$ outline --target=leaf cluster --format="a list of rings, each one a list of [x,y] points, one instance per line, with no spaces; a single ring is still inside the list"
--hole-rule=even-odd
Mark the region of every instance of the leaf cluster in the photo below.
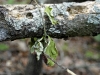
[[[40,59],[40,55],[43,53],[45,57],[47,55],[54,60],[56,60],[56,59],[58,55],[57,48],[56,50],[55,43],[51,37],[46,34],[46,29],[44,24],[44,34],[42,38],[36,40],[35,38],[35,42],[31,48],[31,53],[34,53],[34,51],[37,55],[37,59],[38,61]],[[47,15],[49,18],[52,24],[55,25],[57,24],[57,22],[54,18],[54,17],[51,13],[52,9],[49,5],[48,7],[45,7],[45,11],[44,11]],[[50,59],[46,57],[47,60],[46,63],[47,64],[50,66],[53,66],[54,64],[54,62]],[[49,39],[46,38],[47,36],[48,38]],[[32,41],[31,40],[31,42],[32,42]],[[45,61],[45,60],[44,59],[44,61]]]

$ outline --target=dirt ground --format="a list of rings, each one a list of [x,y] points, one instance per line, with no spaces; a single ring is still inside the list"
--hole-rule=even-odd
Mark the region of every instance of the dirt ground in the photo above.
[[[58,63],[66,68],[68,68],[74,72],[78,75],[100,75],[100,43],[96,42],[93,38],[89,37],[84,37],[82,38],[76,37],[74,38],[70,38],[67,40],[66,41],[62,39],[54,39],[56,43],[57,48],[59,53],[59,56],[56,61]],[[24,71],[28,61],[29,48],[27,42],[26,38],[25,40],[17,40],[10,42],[12,41],[3,42],[6,43],[9,47],[9,49],[7,50],[0,51],[0,75],[23,75]],[[40,75],[69,75],[71,74],[67,74],[67,72],[63,70],[63,69],[56,65],[53,67],[49,67],[44,63],[43,62],[43,67],[42,74]]]

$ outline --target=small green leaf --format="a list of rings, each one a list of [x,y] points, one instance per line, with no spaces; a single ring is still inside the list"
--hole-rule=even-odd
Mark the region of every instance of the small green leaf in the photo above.
[[[45,8],[45,12],[48,16],[52,24],[55,25],[57,24],[57,22],[54,18],[54,15],[53,17],[51,13],[52,9],[49,5],[48,7]]]
[[[55,63],[51,60],[48,58],[47,59],[47,64],[50,66],[54,66]]]
[[[53,39],[48,36],[49,41],[47,47],[45,49],[45,53],[54,60],[57,58],[58,54],[57,50],[55,46],[55,41],[54,43]],[[55,65],[54,64],[54,62],[48,58],[48,60],[47,64],[51,66]]]

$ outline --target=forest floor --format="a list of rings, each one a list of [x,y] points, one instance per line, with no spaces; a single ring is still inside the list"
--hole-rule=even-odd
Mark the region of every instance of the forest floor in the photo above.
[[[59,53],[59,56],[56,61],[58,63],[66,68],[68,68],[74,72],[78,75],[100,75],[100,43],[95,41],[93,38],[89,37],[84,37],[82,38],[76,37],[74,38],[70,38],[67,40],[66,41],[62,39],[54,39],[56,43],[57,49]],[[10,42],[12,41],[3,42],[5,43],[10,47],[6,50],[1,50],[0,53],[0,75],[23,75],[24,71],[28,61],[29,48],[27,43],[29,42],[29,39],[26,39],[22,40],[17,40]],[[53,67],[49,67],[44,63],[43,62],[43,67],[42,74],[40,75],[71,75],[66,73],[68,72],[65,71],[61,68],[55,64],[55,66]]]

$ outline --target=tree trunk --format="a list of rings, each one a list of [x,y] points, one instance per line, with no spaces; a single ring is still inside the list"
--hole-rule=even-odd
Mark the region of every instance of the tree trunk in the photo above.
[[[37,60],[36,55],[37,54],[31,54],[30,52],[29,57],[29,61],[27,66],[25,70],[25,74],[23,75],[40,75],[42,68],[42,55],[40,56],[40,60]]]

